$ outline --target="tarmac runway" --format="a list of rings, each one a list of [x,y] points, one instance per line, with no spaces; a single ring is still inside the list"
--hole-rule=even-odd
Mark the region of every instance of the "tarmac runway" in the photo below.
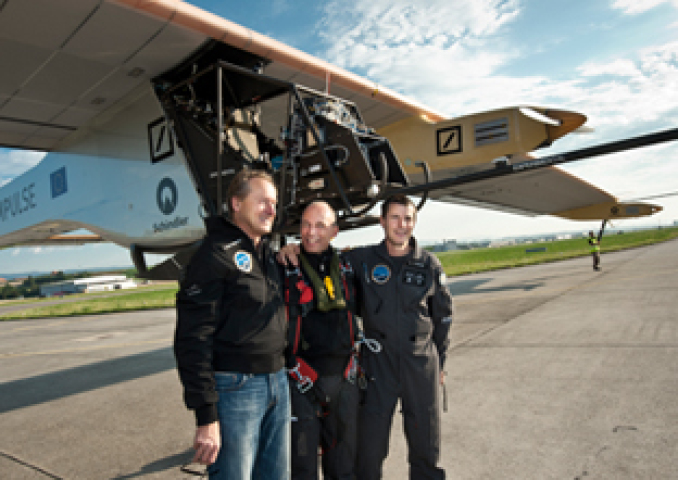
[[[448,407],[442,418],[442,463],[449,479],[574,479],[676,479],[678,428],[678,240],[661,244],[602,256],[602,272],[593,272],[589,258],[453,278],[450,283],[458,311],[451,332],[452,345],[446,366]],[[171,349],[175,315],[173,309],[147,312],[0,323],[0,477],[4,479],[197,479],[179,471],[179,466],[190,458],[194,418],[184,407]],[[384,479],[408,479],[401,415],[396,413],[389,456],[384,469]]]

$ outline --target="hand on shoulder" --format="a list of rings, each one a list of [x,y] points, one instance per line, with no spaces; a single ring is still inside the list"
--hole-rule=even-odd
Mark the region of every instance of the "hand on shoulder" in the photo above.
[[[301,251],[299,244],[289,244],[282,247],[276,256],[277,262],[283,265],[288,265],[299,266],[298,258]]]

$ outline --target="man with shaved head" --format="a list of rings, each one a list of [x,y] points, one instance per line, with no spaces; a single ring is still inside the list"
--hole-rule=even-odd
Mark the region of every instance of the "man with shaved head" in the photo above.
[[[353,352],[357,327],[354,315],[354,294],[352,269],[329,243],[337,234],[336,214],[330,205],[325,202],[316,201],[308,205],[302,214],[301,225],[301,252],[299,256],[299,268],[287,269],[285,287],[289,311],[289,340],[292,412],[292,479],[318,479],[318,447],[323,452],[322,467],[324,478],[353,480],[357,438],[356,434],[359,393],[356,384],[357,359]]]

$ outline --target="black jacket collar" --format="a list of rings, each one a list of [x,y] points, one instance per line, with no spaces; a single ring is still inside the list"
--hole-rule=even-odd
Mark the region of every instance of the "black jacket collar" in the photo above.
[[[411,255],[412,260],[421,260],[423,256],[423,252],[415,238],[411,236],[410,241],[411,252],[407,255]],[[385,239],[376,246],[376,251],[378,255],[382,257],[386,260],[390,260],[391,256],[388,252],[386,244],[386,240]]]
[[[230,219],[222,217],[209,217],[204,220],[208,235],[218,237],[224,237],[229,240],[234,239],[241,239],[241,244],[255,252],[255,248],[252,239],[239,227],[233,223]],[[262,247],[266,248],[271,240],[269,235],[261,237]]]

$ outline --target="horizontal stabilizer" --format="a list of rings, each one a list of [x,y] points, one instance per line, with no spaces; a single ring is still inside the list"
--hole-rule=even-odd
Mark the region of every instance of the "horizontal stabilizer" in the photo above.
[[[576,220],[595,220],[604,219],[611,220],[615,219],[634,218],[646,216],[650,216],[661,211],[664,208],[658,205],[637,202],[633,203],[610,202],[602,204],[588,206],[583,208],[557,213],[556,215],[564,218]]]

